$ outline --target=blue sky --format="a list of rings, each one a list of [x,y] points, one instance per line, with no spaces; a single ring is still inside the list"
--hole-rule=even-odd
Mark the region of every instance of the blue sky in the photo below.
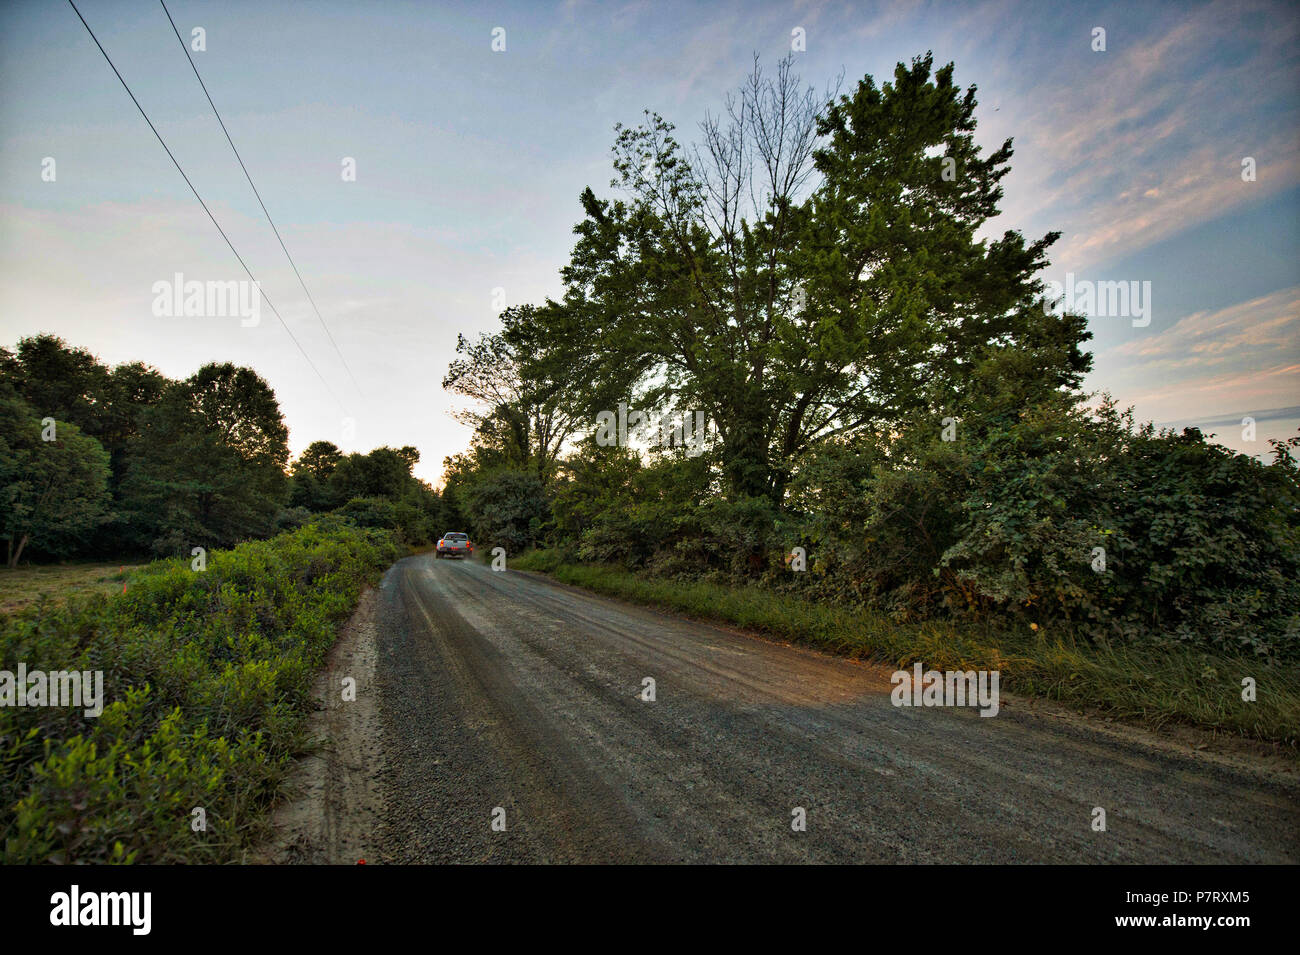
[[[560,3],[168,2],[183,34],[202,26],[208,47],[195,60],[360,387],[353,388],[274,239],[157,2],[86,0],[78,5],[178,158],[340,400],[332,399],[272,315],[248,329],[235,318],[155,317],[152,285],[177,273],[199,280],[241,280],[243,273],[65,2],[13,3],[0,7],[0,343],[49,330],[113,363],[140,358],[177,377],[215,359],[252,365],[275,386],[297,451],[319,437],[359,451],[384,443],[418,445],[421,476],[437,481],[444,458],[468,443],[439,384],[458,336],[496,327],[495,290],[511,305],[557,295],[585,185],[608,195],[613,125],[637,122],[647,107],[676,123],[683,142],[742,80],[756,52],[771,66],[788,51],[794,27],[807,34],[796,70],[819,89],[844,72],[844,88],[928,50],[979,89],[979,140],[989,148],[1012,136],[1016,147],[1001,214],[988,231],[1063,232],[1046,277],[1151,282],[1152,321],[1143,329],[1122,318],[1094,318],[1096,369],[1089,382],[1156,422],[1227,421],[1270,409],[1294,410],[1259,424],[1256,446],[1241,445],[1231,428],[1214,427],[1228,444],[1262,452],[1264,438],[1295,429],[1300,397],[1300,23],[1295,5],[1278,3]],[[1241,181],[1242,158],[1256,159],[1256,182]],[[341,179],[342,157],[356,159],[356,182]],[[495,26],[506,29],[505,52],[490,49]],[[55,182],[41,180],[44,157],[57,161]],[[1094,27],[1106,29],[1106,51],[1092,50]]]

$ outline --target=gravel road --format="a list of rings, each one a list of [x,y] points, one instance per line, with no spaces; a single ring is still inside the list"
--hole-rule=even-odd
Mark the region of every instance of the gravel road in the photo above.
[[[974,709],[894,707],[886,670],[608,600],[532,575],[419,555],[396,563],[361,609],[347,639],[377,642],[374,681],[359,690],[377,696],[379,719],[358,707],[349,753],[368,747],[373,759],[330,767],[360,793],[332,800],[353,809],[355,832],[339,819],[319,830],[354,845],[374,845],[373,861],[440,862],[1294,863],[1300,860],[1300,789],[1294,772],[1226,763],[1173,744],[1051,712],[1004,694],[999,715],[982,719]],[[1094,807],[1105,809],[1106,831],[1093,829]],[[642,700],[645,677],[655,680],[655,701]],[[315,855],[343,862],[349,847]],[[799,808],[806,816],[806,831],[791,828]]]

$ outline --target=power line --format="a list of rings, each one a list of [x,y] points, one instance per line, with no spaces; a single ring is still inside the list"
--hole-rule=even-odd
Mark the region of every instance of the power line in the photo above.
[[[96,45],[177,169],[241,265],[289,336],[331,396],[344,412],[349,413],[342,403],[273,304],[210,210],[135,96],[73,1],[68,1]]]
[[[362,390],[321,314],[300,272],[286,246],[256,187],[200,74],[190,52],[176,25],[164,0],[159,0],[196,76],[241,167],[261,207],[297,277],[322,327],[359,394]]]

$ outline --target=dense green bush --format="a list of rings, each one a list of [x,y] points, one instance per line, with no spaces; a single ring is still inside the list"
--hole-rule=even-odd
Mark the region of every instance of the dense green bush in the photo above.
[[[659,573],[694,574],[720,568],[735,570],[748,559],[730,550],[710,533],[718,530],[725,539],[734,536],[728,521],[721,518],[721,511],[730,511],[732,506],[718,498],[716,480],[706,459],[655,454],[647,465],[626,448],[597,446],[589,440],[570,458],[562,462],[559,479],[555,484],[552,503],[551,541],[573,545],[583,560],[618,562],[633,567],[652,565]]]
[[[539,540],[551,514],[540,478],[534,473],[512,470],[502,470],[486,476],[471,486],[468,493],[467,510],[472,527],[472,536],[485,548],[502,545],[509,554],[519,553]]]
[[[398,516],[395,502],[383,497],[360,497],[352,498],[334,512],[362,527],[396,529],[398,525]]]
[[[437,528],[437,511],[424,506],[411,498],[391,499],[384,497],[361,497],[352,499],[333,512],[362,527],[389,529],[398,533],[402,542],[413,545],[420,545],[435,539],[440,532]]]
[[[1268,464],[1208,442],[1199,432],[1161,433],[1106,403],[1089,410],[1071,395],[1047,396],[1025,410],[992,385],[945,438],[940,416],[900,422],[888,435],[860,434],[824,444],[801,458],[780,509],[766,500],[722,495],[708,457],[638,461],[624,450],[584,448],[563,464],[553,495],[551,540],[585,561],[616,564],[682,580],[757,581],[803,597],[882,610],[900,622],[938,618],[1060,628],[1098,644],[1185,645],[1275,659],[1300,659],[1300,471],[1286,452]],[[790,574],[784,559],[795,545],[806,548],[809,573]]]
[[[400,550],[391,533],[354,528],[337,519],[324,518],[297,531],[209,555],[206,570],[197,573],[186,561],[161,561],[133,575],[125,594],[72,599],[0,619],[0,658],[8,668],[24,661],[29,670],[101,670],[108,704],[96,720],[71,707],[0,708],[0,822],[6,862],[217,861],[233,859],[250,836],[250,824],[274,796],[276,784],[300,739],[313,677],[363,587],[396,558]],[[191,810],[206,809],[207,831],[191,831]]]
[[[910,430],[883,449],[845,447],[828,450],[802,472],[793,501],[808,515],[798,526],[816,554],[808,584],[823,596],[876,604],[905,619],[939,612],[982,619],[999,618],[1043,625],[1062,623],[1093,640],[1161,644],[1187,643],[1284,659],[1300,657],[1300,485],[1294,460],[1283,453],[1270,465],[1207,442],[1195,430],[1176,435],[1138,426],[1108,404],[1090,413],[1063,401],[1044,403],[1012,419],[969,426],[969,433],[947,443],[935,431]]]
[[[1066,619],[1094,636],[1130,641],[1199,643],[1238,652],[1294,657],[1300,649],[1300,490],[1293,461],[1285,455],[1271,466],[1205,441],[1198,431],[1159,435],[1106,408],[1093,418],[1039,412],[990,437],[979,451],[965,500],[959,538],[940,560],[972,603],[1021,611],[1032,619]]]

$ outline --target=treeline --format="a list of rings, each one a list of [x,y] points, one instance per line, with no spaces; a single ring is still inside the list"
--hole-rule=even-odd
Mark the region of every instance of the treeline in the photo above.
[[[0,529],[9,568],[24,560],[188,555],[193,547],[222,548],[304,525],[314,513],[338,511],[361,525],[398,529],[409,543],[422,543],[440,531],[441,500],[432,488],[412,475],[419,453],[413,448],[378,448],[368,454],[344,454],[329,442],[315,442],[291,467],[287,430],[273,389],[252,370],[227,363],[209,363],[184,380],[172,380],[139,361],[109,368],[85,349],[74,347],[49,334],[19,340],[14,350],[0,348]]]
[[[618,132],[613,154],[618,195],[603,199],[587,188],[561,298],[506,310],[499,333],[461,342],[443,386],[471,400],[464,414],[477,427],[472,448],[448,461],[444,499],[454,501],[482,546],[556,546],[576,560],[612,562],[678,578],[757,582],[841,605],[882,608],[901,620],[979,620],[1102,644],[1183,645],[1276,659],[1300,658],[1300,479],[1289,441],[1262,462],[1211,443],[1200,432],[1163,433],[1079,389],[1091,365],[1085,319],[1047,303],[1040,276],[1057,233],[1028,242],[1019,232],[976,238],[997,209],[1012,153],[1010,140],[986,156],[974,141],[975,90],[954,85],[952,64],[936,69],[927,55],[898,66],[888,83],[865,77],[847,96],[820,95],[799,85],[786,60],[770,78],[756,68],[722,117],[705,120],[695,147],[683,147],[660,116]],[[695,413],[709,422],[704,440],[686,441]]]

